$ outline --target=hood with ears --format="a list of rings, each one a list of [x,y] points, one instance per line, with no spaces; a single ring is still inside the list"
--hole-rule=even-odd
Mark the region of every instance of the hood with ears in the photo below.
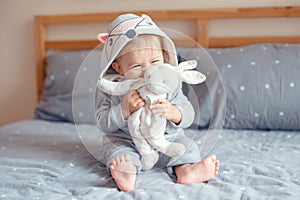
[[[150,34],[162,37],[162,49],[169,54],[169,64],[174,66],[178,66],[175,46],[171,39],[153,22],[149,16],[145,15],[139,16],[132,14],[125,14],[118,17],[110,24],[108,29],[108,33],[101,33],[97,35],[98,40],[105,44],[102,52],[101,65],[101,71],[100,75],[99,80],[105,79],[111,81],[113,78],[118,76],[111,66],[112,62],[116,59],[118,55],[128,42],[129,42],[139,35],[146,34]]]

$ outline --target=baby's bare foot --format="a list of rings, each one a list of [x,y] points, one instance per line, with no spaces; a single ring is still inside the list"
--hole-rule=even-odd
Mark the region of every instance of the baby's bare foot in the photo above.
[[[215,155],[212,155],[197,163],[191,164],[186,164],[178,166],[175,167],[175,172],[177,176],[177,183],[183,184],[187,184],[198,183],[207,181],[212,178],[218,173],[219,167],[219,160],[217,160]]]
[[[110,166],[110,170],[111,174],[117,185],[120,190],[124,192],[128,192],[129,191],[134,190],[135,186],[136,177],[136,173],[137,169],[136,168],[132,163],[131,158],[129,155],[125,154],[125,155],[118,157],[117,157],[112,161],[112,165]]]

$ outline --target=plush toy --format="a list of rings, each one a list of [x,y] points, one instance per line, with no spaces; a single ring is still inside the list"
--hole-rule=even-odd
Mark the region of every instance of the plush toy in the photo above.
[[[166,125],[166,119],[152,113],[149,106],[157,103],[158,99],[165,98],[167,93],[174,92],[181,89],[180,87],[182,81],[191,84],[197,84],[205,81],[206,77],[201,73],[193,69],[197,67],[197,62],[193,60],[191,61],[187,61],[180,63],[178,67],[173,66],[169,64],[160,64],[148,67],[143,78],[132,79],[128,79],[121,82],[112,82],[105,79],[100,79],[98,83],[99,89],[107,93],[114,95],[123,95],[132,90],[138,90],[139,94],[146,101],[146,106],[143,107],[131,114],[128,120],[128,126],[130,134],[137,149],[141,156],[142,167],[145,171],[151,169],[157,161],[159,156],[158,151],[163,153],[171,157],[182,155],[185,151],[185,146],[182,144],[168,141],[164,136]]]

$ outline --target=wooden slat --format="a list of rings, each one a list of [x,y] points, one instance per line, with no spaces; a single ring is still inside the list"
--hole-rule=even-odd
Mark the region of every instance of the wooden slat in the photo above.
[[[46,49],[52,49],[69,50],[79,50],[90,49],[94,49],[95,47],[104,46],[99,41],[95,40],[73,40],[75,41],[70,40],[68,41],[46,41],[45,46]]]
[[[47,50],[51,49],[52,50],[84,50],[89,49],[91,50],[95,48],[103,48],[103,44],[101,44],[96,40],[71,40],[67,41],[46,41],[45,45]],[[180,47],[195,47],[199,46],[199,45],[196,40],[196,37],[191,37],[194,39],[187,39],[189,40],[183,39],[173,39],[175,46]]]
[[[208,39],[208,20],[206,19],[198,19],[197,22],[197,42],[201,44],[204,47],[208,47],[209,42]]]
[[[190,10],[170,11],[168,14],[169,19],[194,19],[195,17],[200,18],[208,19],[229,18],[256,18],[279,17],[293,17],[300,16],[300,6],[295,6],[297,7],[268,7],[246,8],[224,8],[216,9],[194,10]]]
[[[121,12],[115,13],[109,13],[83,14],[73,14],[67,15],[39,16],[40,17],[43,19],[43,23],[48,25],[53,24],[63,24],[82,23],[86,23],[105,22],[109,22],[116,18],[118,15],[122,14]]]
[[[82,50],[98,48],[103,48],[103,44],[102,44],[97,40],[70,40],[66,41],[64,40],[62,41],[46,41],[45,44],[45,49],[50,50],[48,49],[57,50]],[[182,47],[194,47],[199,46],[197,42],[196,41],[196,37],[192,37],[192,39],[187,39],[189,40],[183,39],[173,39],[173,41],[175,44],[175,46]]]
[[[209,38],[209,47],[231,47],[248,45],[252,44],[263,43],[285,43],[296,44],[300,44],[300,36],[295,36],[285,37],[276,36],[272,37],[215,37]]]
[[[37,100],[38,102],[41,100],[42,94],[44,87],[44,76],[46,72],[45,71],[45,54],[46,56],[45,48],[45,44],[46,32],[45,27],[42,22],[42,19],[38,17],[36,18],[35,19],[35,49],[36,61],[37,89]]]
[[[283,37],[276,36],[278,37],[212,37],[208,38],[208,42],[207,47],[228,47],[241,46],[259,43],[281,43],[300,44],[300,36],[295,36]],[[70,40],[68,41],[46,41],[45,46],[46,49],[75,50],[79,50],[99,48],[101,48],[104,46],[96,40]],[[197,42],[197,36],[191,38],[193,39],[179,39],[177,38],[173,39],[175,46],[180,47],[191,47],[204,46],[201,44],[199,45]]]
[[[228,8],[197,10],[188,10],[154,11],[133,11],[132,13],[139,15],[143,13],[149,15],[155,20],[176,20],[195,19],[202,18],[207,19],[230,18],[248,18],[287,17],[296,17],[300,16],[300,6],[296,6],[294,7],[270,7],[248,8]],[[111,21],[121,14],[127,13],[131,11],[125,12],[101,13],[79,14],[60,15],[50,16],[38,16],[42,18],[43,24],[53,24],[76,23],[84,23],[105,22],[109,22]]]

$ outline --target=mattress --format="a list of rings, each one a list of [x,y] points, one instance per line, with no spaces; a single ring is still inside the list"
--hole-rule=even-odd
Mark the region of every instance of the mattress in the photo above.
[[[220,161],[220,167],[219,174],[207,182],[188,185],[177,184],[173,177],[169,176],[165,168],[158,168],[147,172],[143,172],[138,175],[135,190],[127,193],[118,190],[106,167],[97,160],[97,151],[101,151],[99,144],[102,135],[96,126],[84,124],[75,125],[71,123],[59,122],[53,122],[42,120],[27,120],[0,127],[0,199],[119,199],[217,199],[300,199],[300,161],[299,157],[300,151],[300,131],[272,131],[223,129],[218,137],[218,141],[210,154],[216,154]],[[193,138],[201,148],[205,138],[210,131],[198,130]],[[187,136],[191,130],[186,129]]]

